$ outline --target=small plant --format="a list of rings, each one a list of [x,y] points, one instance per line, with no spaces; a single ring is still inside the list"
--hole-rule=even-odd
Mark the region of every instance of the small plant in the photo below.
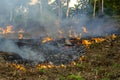
[[[116,63],[114,63],[113,66],[115,68],[120,68],[120,64]]]
[[[64,76],[59,76],[59,80],[66,80]]]
[[[67,79],[70,80],[86,80],[84,78],[79,75],[72,74],[68,76]]]
[[[108,78],[103,78],[100,80],[111,80]]]
[[[97,67],[97,68],[94,69],[95,75],[99,75],[98,74],[100,70],[101,69]]]
[[[45,69],[39,69],[39,73],[43,74],[47,71]]]
[[[76,66],[79,68],[83,68],[83,65],[79,63],[78,62]]]
[[[106,77],[110,77],[114,74],[112,72],[108,72],[107,74],[106,72]]]
[[[91,46],[90,44],[90,48],[94,48],[98,46],[98,45],[99,44],[94,42]]]

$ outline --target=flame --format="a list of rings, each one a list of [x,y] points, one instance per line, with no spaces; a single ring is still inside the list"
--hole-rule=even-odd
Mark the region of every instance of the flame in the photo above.
[[[13,28],[13,26],[11,25],[9,25],[5,28],[0,28],[0,32],[1,30],[0,34],[3,34],[14,33]]]
[[[6,27],[6,34],[9,33],[14,33],[13,28],[13,27],[14,26],[10,25]]]
[[[58,30],[59,36],[59,38],[63,38],[63,31],[62,30]]]
[[[114,34],[111,35],[112,40],[114,40],[117,36]]]
[[[105,39],[103,38],[92,38],[92,40],[93,40],[97,43],[99,43],[105,41]]]
[[[36,68],[39,69],[46,69],[47,67],[47,65],[44,65],[38,64]]]
[[[74,37],[76,38],[80,37],[79,36],[77,32],[74,32]]]
[[[71,65],[75,65],[74,66],[77,64],[74,60],[73,62],[72,60]]]
[[[52,38],[48,36],[48,37],[43,38],[42,43],[45,43],[50,41],[54,39]]]
[[[0,34],[5,34],[5,30],[2,28],[0,28]]]
[[[25,37],[23,35],[24,31],[25,30],[21,29],[16,33],[20,33],[18,35],[18,39],[23,39]]]
[[[15,31],[14,32],[13,27],[12,25],[8,25],[8,26],[5,27],[7,28],[0,28],[0,34],[4,35],[14,33],[19,33],[18,36],[19,39],[23,39],[23,34],[21,34],[25,32],[23,31],[25,30],[21,29],[17,31]]]
[[[88,33],[87,28],[86,27],[82,27],[82,29],[84,33]]]
[[[71,26],[68,32],[68,37],[72,38],[73,37],[72,32],[73,34],[73,30]]]
[[[23,37],[23,34],[18,34],[18,39],[23,39],[24,35]]]
[[[18,70],[25,71],[26,70],[24,66],[22,65],[17,64],[13,63],[12,65],[11,63],[11,67],[14,67]]]
[[[25,30],[21,29],[17,32],[20,33],[24,33],[24,31]]]
[[[83,61],[87,58],[85,56],[81,56],[79,59],[79,61]]]
[[[88,46],[92,44],[89,40],[82,40],[82,44]]]
[[[39,64],[35,67],[38,69],[45,69],[58,68],[66,68],[67,65],[62,64],[57,66],[56,65],[48,64]]]

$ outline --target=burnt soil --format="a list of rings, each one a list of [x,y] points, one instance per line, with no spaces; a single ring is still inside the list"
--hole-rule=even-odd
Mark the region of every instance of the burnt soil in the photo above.
[[[16,68],[10,65],[14,64],[13,63],[6,61],[4,57],[3,56],[4,54],[9,55],[12,53],[8,53],[0,52],[0,80],[120,80],[120,35],[118,35],[116,39],[112,40],[111,39],[107,39],[107,40],[101,43],[97,43],[90,45],[92,46],[87,47],[87,52],[84,56],[74,62],[76,62],[76,64],[70,63],[72,64],[65,66],[67,67],[63,67],[55,68],[57,67],[51,68],[41,69],[37,69],[36,66],[24,65],[25,70],[21,70],[18,68]]]

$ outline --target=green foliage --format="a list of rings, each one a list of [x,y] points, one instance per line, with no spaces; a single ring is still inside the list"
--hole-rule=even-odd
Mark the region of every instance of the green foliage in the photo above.
[[[83,68],[83,65],[79,63],[78,62],[76,66],[80,68]]]
[[[104,2],[104,13],[107,15],[119,15],[120,13],[120,0],[103,0]],[[99,4],[98,0],[96,0],[96,10],[98,13],[99,9]],[[91,5],[94,6],[94,0],[90,0]]]
[[[113,66],[115,68],[120,68],[120,64],[116,63],[114,63]]]
[[[120,0],[104,0],[105,13],[108,14],[112,15],[115,14],[119,15],[120,13]]]
[[[94,42],[91,46],[90,44],[90,48],[95,48],[95,47],[99,46],[99,44]]]
[[[44,74],[46,71],[46,69],[39,69],[39,72],[40,74]]]
[[[96,74],[97,76],[98,72],[99,74],[100,68],[98,67],[94,69],[94,71]]]
[[[111,80],[108,78],[103,78],[100,80]]]
[[[59,76],[59,80],[66,80],[64,76]]]
[[[70,80],[86,80],[79,75],[72,74],[68,76],[67,79]]]

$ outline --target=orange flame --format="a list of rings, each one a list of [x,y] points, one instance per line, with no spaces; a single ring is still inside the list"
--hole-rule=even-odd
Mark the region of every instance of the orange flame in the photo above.
[[[15,64],[14,63],[10,66],[13,67],[14,67],[18,70],[25,71],[26,70],[24,66],[23,65]]]
[[[117,36],[114,34],[111,35],[112,40],[114,40]]]
[[[68,37],[70,37],[70,38],[74,36],[72,34],[73,30],[71,26],[68,32]]]
[[[66,68],[66,65],[62,64],[57,66],[56,65],[48,64],[39,64],[35,67],[38,69],[46,69],[50,68],[48,69],[55,68]]]
[[[103,38],[92,38],[92,40],[93,40],[97,43],[99,43],[105,41],[105,39]]]
[[[13,28],[13,26],[11,25],[9,25],[5,28],[0,28],[0,32],[1,30],[0,34],[3,34],[14,33]]]
[[[58,30],[59,36],[59,38],[63,38],[63,31],[62,30]]]
[[[8,25],[8,26],[5,27],[7,28],[0,28],[0,34],[4,34],[2,35],[6,34],[15,33],[24,33],[24,30],[22,29],[18,30],[20,31],[15,31],[13,30],[13,26],[12,25]]]
[[[88,40],[82,40],[82,44],[87,46],[93,44]]]
[[[23,34],[18,34],[18,39],[23,39],[24,35],[23,37]]]
[[[54,39],[52,38],[48,36],[49,37],[45,37],[42,41],[42,43],[45,43],[50,41]]]
[[[88,33],[87,28],[86,27],[82,27],[84,33]]]
[[[5,30],[6,34],[9,33],[14,33],[13,28],[13,27],[14,26],[10,25],[6,27],[6,32]]]
[[[5,34],[5,30],[2,28],[0,28],[0,34]]]

